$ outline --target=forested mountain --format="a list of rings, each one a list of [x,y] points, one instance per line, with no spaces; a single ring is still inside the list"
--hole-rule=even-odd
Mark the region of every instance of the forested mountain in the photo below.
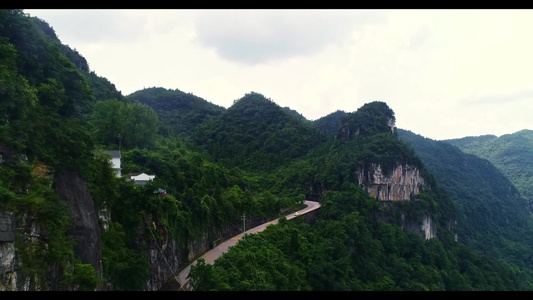
[[[384,101],[369,102],[349,113],[337,112],[313,122],[256,92],[246,93],[226,110],[178,89],[148,88],[124,97],[111,82],[95,73],[80,53],[61,43],[50,25],[17,9],[0,9],[0,230],[0,290],[15,291],[85,290],[90,291],[160,290],[170,278],[216,244],[242,232],[244,220],[246,228],[280,217],[280,222],[259,234],[247,236],[212,265],[199,264],[190,272],[194,290],[417,290],[533,290],[529,216],[516,189],[498,175],[489,162],[463,153],[448,143],[446,151],[426,141],[404,140],[404,135],[396,129],[394,111]],[[106,150],[121,150],[122,174],[143,172],[156,177],[143,186],[114,173]],[[305,198],[321,202],[320,212],[313,221],[287,220],[284,215],[301,207]],[[424,146],[432,156],[442,156],[445,167],[425,157]]]
[[[286,111],[288,113],[299,119],[308,122],[312,122],[308,120],[302,115],[302,114],[297,111],[292,109],[288,107],[283,107],[282,109]]]
[[[406,130],[399,130],[399,137],[413,147],[435,178],[448,192],[460,212],[458,219],[458,232],[459,240],[474,249],[498,259],[505,259],[512,262],[532,276],[533,262],[528,254],[533,252],[533,230],[527,203],[509,180],[494,166],[487,160],[463,152],[458,148],[444,141],[435,141],[418,135]]]
[[[440,237],[424,241],[416,234],[375,218],[372,213],[381,205],[352,184],[345,184],[342,189],[326,193],[321,200],[321,218],[311,225],[304,222],[280,220],[279,225],[267,227],[261,234],[249,235],[231,248],[212,265],[205,264],[201,258],[191,269],[191,279],[196,291],[484,291],[507,290],[531,290],[530,277],[523,278],[521,272],[501,262],[482,256],[460,243],[455,242],[444,234]]]
[[[265,171],[272,170],[289,162],[294,159],[302,156],[326,140],[326,136],[318,132],[307,122],[282,108],[271,100],[258,93],[250,92],[237,101],[222,114],[219,118],[215,118],[199,127],[195,135],[195,141],[211,154],[214,160],[228,166],[235,166],[248,170],[258,170]]]
[[[155,111],[161,120],[164,126],[168,130],[164,131],[166,135],[171,135],[190,136],[194,131],[196,127],[206,121],[211,117],[218,116],[224,112],[225,108],[214,104],[194,95],[190,93],[185,93],[177,89],[173,90],[153,87],[137,91],[127,96],[130,101],[137,101],[150,107]]]
[[[513,257],[508,261],[501,256],[496,259],[485,254],[483,248],[477,253],[455,239],[454,225],[457,215],[450,197],[426,171],[422,173],[429,186],[412,201],[381,202],[370,196],[357,186],[359,169],[368,169],[371,162],[383,165],[385,173],[394,166],[416,166],[425,171],[425,167],[412,148],[400,141],[391,126],[395,114],[384,102],[371,102],[344,117],[338,128],[338,139],[326,143],[281,170],[284,186],[305,190],[310,183],[313,187],[308,193],[318,189],[321,206],[320,217],[311,225],[304,222],[287,222],[282,219],[279,226],[267,228],[262,234],[250,236],[232,248],[212,265],[207,265],[201,261],[191,269],[191,279],[196,290],[320,290],[324,291],[361,290],[384,290],[388,291],[413,290],[531,290],[531,275],[529,267],[524,267],[519,260],[527,257]],[[438,237],[424,240],[412,230],[406,230],[411,222],[416,223],[428,215],[434,220]],[[509,222],[522,221],[515,218]],[[517,227],[516,222],[508,227]]]
[[[343,111],[339,110],[335,111],[335,112],[320,118],[314,121],[313,122],[313,126],[318,129],[326,132],[332,136],[336,135],[342,120],[342,119],[347,113]]]
[[[512,134],[508,134],[497,137],[493,135],[487,135],[475,137],[466,137],[458,139],[443,140],[460,148],[463,152],[472,154],[488,160],[506,176],[515,186],[521,194],[529,202],[530,208],[533,208],[533,171],[533,130],[527,130],[525,129]]]

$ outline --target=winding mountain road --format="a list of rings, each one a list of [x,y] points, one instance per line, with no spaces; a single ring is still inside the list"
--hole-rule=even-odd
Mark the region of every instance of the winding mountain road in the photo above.
[[[246,234],[256,233],[262,231],[272,224],[276,224],[279,219],[273,220],[255,227],[229,239],[223,242],[214,248],[205,253],[199,258],[187,266],[178,274],[177,279],[179,287],[171,287],[167,290],[182,291],[191,291],[192,289],[189,284],[189,281],[187,277],[189,275],[191,266],[196,264],[199,259],[204,259],[206,264],[214,264],[215,260],[228,250],[232,246],[233,246]],[[320,203],[313,201],[305,201],[306,207],[300,210],[296,213],[292,213],[285,217],[289,220],[301,216],[320,207]]]

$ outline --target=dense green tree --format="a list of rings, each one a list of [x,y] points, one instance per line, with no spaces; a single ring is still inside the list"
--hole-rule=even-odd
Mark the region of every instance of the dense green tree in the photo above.
[[[3,101],[0,101],[0,141],[16,151],[24,151],[32,128],[31,123],[32,111],[34,110],[38,100],[35,88],[29,85],[28,81],[17,72],[16,59],[17,52],[15,47],[3,37],[0,40],[0,80],[2,83],[0,86],[0,97]]]
[[[137,91],[127,96],[128,100],[141,103],[150,107],[154,110],[159,117],[162,123],[161,128],[165,136],[171,135],[185,137],[189,137],[194,134],[196,127],[200,125],[214,117],[220,116],[225,110],[225,108],[214,104],[192,94],[183,92],[177,89],[173,90],[153,87]]]
[[[492,259],[481,255],[454,241],[441,242],[437,239],[424,240],[415,234],[392,224],[373,220],[372,214],[359,214],[361,206],[375,206],[375,202],[363,200],[370,198],[363,193],[354,196],[355,187],[346,188],[344,192],[330,191],[324,197],[323,208],[336,213],[322,214],[313,225],[280,219],[278,224],[269,226],[266,230],[258,234],[252,234],[241,240],[225,254],[216,260],[213,266],[202,265],[197,272],[193,266],[190,277],[193,285],[199,284],[203,290],[286,290],[282,279],[295,271],[303,273],[298,278],[305,278],[305,282],[293,281],[287,288],[291,290],[316,290],[325,291],[358,290],[385,291],[421,291],[520,290],[527,287],[512,270]],[[288,258],[294,271],[287,269],[284,263]],[[359,206],[345,207],[359,199]],[[278,249],[270,255],[263,249]],[[279,279],[272,278],[269,273],[278,275]],[[265,255],[270,258],[264,261],[261,255]],[[373,211],[370,207],[361,211]],[[268,266],[276,266],[275,272]],[[227,274],[222,276],[214,274]]]
[[[533,207],[533,192],[530,187],[533,185],[533,161],[529,158],[533,156],[533,130],[525,129],[514,133],[503,135],[499,137],[492,135],[488,135],[473,137],[466,137],[458,139],[445,140],[443,141],[456,146],[466,153],[472,154],[488,160],[512,182],[520,193],[528,202],[530,207]]]
[[[341,124],[343,119],[347,113],[341,110],[338,110],[330,114],[322,117],[312,122],[313,126],[314,127],[329,134],[332,138],[336,135],[339,129],[340,124]]]
[[[293,160],[304,155],[317,145],[325,141],[326,137],[313,128],[310,123],[302,120],[288,113],[271,100],[258,93],[251,92],[238,100],[220,116],[200,125],[194,139],[207,150],[216,161],[228,166],[238,166],[247,170],[262,171],[272,170]]]
[[[530,267],[521,268],[512,264],[532,263],[527,259],[523,260],[523,254],[529,252],[532,245],[530,237],[531,226],[526,202],[506,177],[486,160],[473,155],[464,153],[458,148],[445,141],[436,141],[422,137],[406,130],[398,130],[399,138],[412,145],[442,188],[446,190],[457,209],[457,231],[459,240],[470,247],[488,255],[495,259],[501,259],[513,269],[522,269],[523,283],[528,281],[531,275]]]
[[[365,104],[356,111],[352,113],[349,113],[343,116],[337,134],[337,139],[345,141],[354,137],[372,135],[380,133],[391,133],[395,134],[395,118],[394,111],[388,107],[388,105],[384,102],[378,101],[374,101]]]
[[[113,284],[113,290],[120,291],[124,291],[141,290],[144,282],[149,278],[148,267],[148,261],[146,257],[127,244],[128,239],[120,222],[113,222],[102,234],[102,261],[105,273],[108,278]]]
[[[126,149],[137,148],[151,148],[155,146],[159,125],[159,119],[152,109],[139,103],[126,103],[113,98],[109,100],[97,102],[91,116],[91,122],[95,130],[95,138],[99,143],[115,149],[119,147]]]

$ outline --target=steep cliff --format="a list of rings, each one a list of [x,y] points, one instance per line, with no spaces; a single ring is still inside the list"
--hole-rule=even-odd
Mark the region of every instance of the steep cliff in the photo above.
[[[233,225],[229,225],[220,229],[211,228],[210,230],[200,233],[195,239],[191,240],[185,245],[180,246],[176,241],[172,239],[163,226],[159,223],[157,219],[147,216],[144,223],[139,229],[139,237],[150,235],[151,239],[138,239],[138,245],[146,248],[146,253],[149,258],[150,266],[150,277],[142,290],[148,291],[171,290],[177,290],[179,287],[175,277],[179,271],[208,251],[214,248],[218,242],[226,240],[242,232],[243,228]],[[246,226],[254,227],[269,221],[271,219],[263,219],[259,220],[249,220]],[[154,238],[156,230],[161,238],[159,241]]]
[[[431,191],[434,183],[421,161],[412,148],[398,138],[394,111],[385,102],[376,101],[365,104],[353,113],[346,113],[336,119],[338,123],[338,129],[335,137],[336,141],[330,159],[324,161],[324,165],[336,166],[323,183],[312,185],[312,191],[318,191],[318,195],[323,195],[325,191],[333,188],[332,179],[338,177],[341,182],[347,180],[354,183],[367,192],[369,196],[377,200],[384,209],[378,217],[383,220],[394,223],[419,235],[426,240],[437,236],[437,226],[435,216],[429,211],[421,210],[415,214],[409,212],[419,209],[420,204],[417,197],[422,192]],[[404,205],[400,202],[409,202]]]
[[[146,249],[146,254],[149,260],[150,272],[149,280],[145,284],[143,289],[147,291],[156,291],[160,289],[168,279],[172,277],[187,261],[187,255],[188,251],[179,246],[177,242],[172,239],[164,227],[150,215],[145,215],[143,224],[140,227],[138,237],[136,242],[138,247]]]
[[[101,253],[100,242],[100,229],[94,203],[87,185],[78,172],[68,171],[63,171],[55,177],[54,184],[58,197],[68,205],[71,218],[71,228],[69,233],[75,240],[74,252],[76,257],[80,259],[83,264],[91,264],[100,278],[102,277]]]
[[[17,290],[16,286],[17,280],[17,262],[15,254],[15,244],[14,246],[15,237],[14,233],[15,227],[15,220],[13,214],[9,212],[0,211],[0,291],[12,291]]]
[[[0,246],[0,291],[19,291],[58,290],[58,265],[52,263],[44,276],[38,272],[28,272],[28,268],[34,268],[26,262],[21,261],[20,252],[28,250],[21,247],[20,243],[25,243],[32,244],[35,250],[39,248],[34,246],[39,243],[45,243],[49,240],[48,231],[40,227],[35,217],[26,214],[22,219],[18,220],[12,212],[4,211],[0,213],[0,225],[1,229]],[[17,239],[17,230],[19,235]]]
[[[430,190],[430,185],[424,180],[418,167],[399,164],[389,174],[385,174],[379,164],[372,163],[367,169],[357,171],[358,184],[362,188],[373,198],[382,203],[383,210],[378,217],[383,220],[395,223],[399,226],[412,232],[416,233],[423,239],[429,239],[437,237],[437,225],[429,212],[415,217],[409,216],[405,206],[398,206],[390,202],[407,201],[416,201],[416,196],[425,190]]]
[[[391,175],[386,176],[383,171],[381,165],[372,163],[369,168],[362,170],[358,170],[357,175],[359,185],[369,193],[369,195],[379,201],[388,201],[413,200],[415,196],[419,194],[421,190],[428,189],[429,187],[421,176],[419,168],[409,165],[398,165],[393,170]]]

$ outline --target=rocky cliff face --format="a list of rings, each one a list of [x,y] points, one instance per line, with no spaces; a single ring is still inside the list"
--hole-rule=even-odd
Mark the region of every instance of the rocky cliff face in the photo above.
[[[369,193],[369,195],[379,201],[410,201],[415,199],[415,196],[419,194],[422,190],[431,188],[423,179],[418,168],[410,165],[397,165],[389,174],[385,174],[381,166],[377,164],[371,164],[369,168],[357,172],[358,184]],[[406,216],[404,212],[395,210],[394,206],[388,205],[384,214],[380,216],[383,220],[392,221],[394,215],[399,215],[399,220],[394,221],[401,227],[416,233],[423,238],[427,240],[437,236],[437,229],[433,219],[428,215],[424,215],[421,219],[413,220],[406,220]]]
[[[431,217],[425,214],[422,218],[419,223],[413,223],[405,222],[405,218],[403,218],[403,222],[402,227],[413,232],[417,233],[418,235],[426,240],[437,237],[436,225]]]
[[[429,214],[423,214],[419,216],[414,216],[407,211],[404,207],[395,205],[395,202],[381,202],[381,211],[377,212],[377,218],[386,222],[391,223],[416,234],[421,238],[426,240],[438,237],[437,236],[437,225],[433,219]]]
[[[86,183],[77,172],[65,171],[55,176],[54,185],[59,198],[68,205],[71,218],[71,228],[69,234],[73,236],[75,240],[74,253],[76,258],[80,259],[83,264],[91,264],[101,279],[102,273],[100,239],[100,229],[94,203],[90,194],[89,189]]]
[[[15,237],[14,233],[15,227],[15,220],[12,213],[8,212],[0,211],[0,291],[12,291],[17,290],[16,286],[17,280],[17,265],[18,265],[15,254],[15,244],[14,246]]]
[[[54,177],[54,184],[58,197],[68,205],[71,218],[71,224],[69,234],[75,239],[74,254],[82,263],[91,264],[101,278],[102,272],[100,250],[100,230],[92,199],[87,185],[78,172],[63,172]],[[38,278],[26,277],[22,275],[20,263],[16,253],[16,243],[15,234],[17,230],[24,241],[45,241],[49,238],[46,230],[42,230],[31,216],[25,215],[18,221],[11,212],[0,212],[0,290],[17,291],[37,290],[39,281],[45,280],[49,290],[56,290],[58,285],[57,272],[55,265],[48,271],[47,278]]]
[[[42,281],[44,286],[48,286],[48,290],[53,290],[57,289],[57,266],[52,265],[47,272],[47,278],[41,278],[30,275],[24,276],[21,267],[16,245],[17,239],[15,233],[20,230],[21,240],[25,241],[34,242],[44,241],[48,239],[47,231],[39,228],[35,219],[26,215],[21,220],[17,220],[12,212],[0,211],[0,291],[31,291],[38,290]]]
[[[150,234],[149,231],[154,229],[159,230],[163,240],[158,244],[152,239],[148,244],[147,251],[150,261],[151,269],[149,281],[145,285],[144,290],[148,291],[171,290],[178,290],[179,286],[175,277],[180,270],[209,250],[215,247],[216,243],[230,238],[242,232],[242,228],[231,225],[218,230],[212,229],[201,234],[185,246],[180,247],[165,231],[163,227],[157,225],[158,221],[149,219],[145,224],[152,224],[152,229],[143,225],[140,232],[140,237],[144,234]],[[271,220],[251,220],[246,226],[254,227]]]
[[[137,241],[138,249],[146,249],[146,254],[150,264],[150,277],[142,289],[148,291],[157,291],[162,289],[167,282],[184,267],[207,251],[213,248],[217,241],[224,240],[240,233],[243,229],[236,226],[231,226],[218,230],[211,230],[200,235],[186,245],[180,245],[172,239],[164,227],[153,216],[147,215],[145,220],[139,228]],[[104,206],[96,212],[87,184],[77,172],[63,172],[56,175],[54,181],[54,187],[60,199],[68,205],[71,218],[71,225],[69,233],[74,239],[76,243],[74,250],[75,257],[83,263],[91,264],[98,274],[102,277],[100,233],[99,217],[103,227],[110,218]],[[17,221],[11,212],[0,211],[0,291],[23,291],[36,290],[38,281],[43,279],[25,277],[22,273],[19,259],[16,253],[16,238],[15,233],[18,229],[25,239],[34,240],[47,239],[46,231],[41,230],[30,217]],[[57,290],[58,281],[55,270],[48,270],[47,290]],[[245,226],[256,226],[270,220],[253,220]],[[157,241],[153,236],[161,237]],[[103,289],[113,289],[109,286]]]
[[[358,184],[369,193],[369,195],[379,201],[388,201],[411,200],[420,193],[420,191],[429,187],[421,176],[420,171],[417,167],[406,165],[399,165],[392,171],[390,175],[386,175],[383,171],[381,166],[376,164],[371,164],[369,168],[357,171]]]
[[[166,230],[164,226],[161,226],[157,220],[153,219],[151,215],[145,215],[143,224],[140,227],[136,243],[140,249],[145,247],[150,266],[150,276],[148,280],[144,285],[143,290],[150,291],[158,291],[167,279],[172,277],[186,261],[186,249],[180,248],[177,242],[171,239],[170,235]],[[156,235],[160,237],[160,241],[154,238]]]
[[[429,216],[425,216],[422,221],[422,225],[421,227],[423,236],[424,236],[426,240],[436,237],[436,227],[433,221]]]

